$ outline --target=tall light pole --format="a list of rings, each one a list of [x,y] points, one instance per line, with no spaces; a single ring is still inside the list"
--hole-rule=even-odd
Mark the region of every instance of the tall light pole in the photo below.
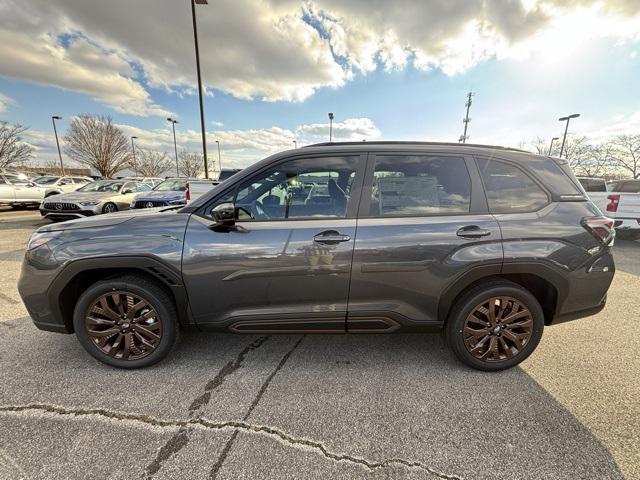
[[[554,142],[554,141],[559,140],[559,137],[553,137],[551,140],[551,141],[548,154],[549,156],[551,155]]]
[[[329,141],[332,142],[332,125],[334,117],[334,113],[330,112],[329,111],[328,116],[330,123],[330,137]]]
[[[299,148],[297,146],[297,141],[295,140],[293,140],[294,147],[295,149]]]
[[[217,139],[216,141],[218,153],[219,165],[220,173],[222,169],[221,164],[221,158],[220,147],[220,143]]]
[[[135,136],[131,136],[131,140],[133,159],[133,163],[134,177],[137,171],[136,164],[135,150],[134,139],[136,139],[139,137]]]
[[[198,85],[199,100],[201,125],[202,141],[205,174],[205,178],[209,178],[207,153],[206,136],[204,113],[204,109],[202,85],[201,70],[200,65],[199,50],[196,19],[195,4],[202,5],[208,5],[208,0],[191,0],[192,14],[196,61]]]
[[[51,117],[52,119],[53,127],[56,140],[57,148],[58,151],[61,170],[61,173],[64,177],[65,173],[61,153],[59,142],[55,120],[60,120],[63,118],[60,116],[56,115]]]
[[[177,120],[169,117],[167,120],[172,123],[172,124],[174,143],[175,158],[176,164],[176,175],[179,176],[179,166],[177,148],[176,138],[175,125],[176,123],[180,123]]]
[[[580,117],[580,114],[571,114],[571,115],[564,117],[559,118],[558,121],[566,121],[565,129],[561,147],[561,149],[559,157],[561,158],[564,151],[564,150],[568,128],[570,120],[571,119]]]

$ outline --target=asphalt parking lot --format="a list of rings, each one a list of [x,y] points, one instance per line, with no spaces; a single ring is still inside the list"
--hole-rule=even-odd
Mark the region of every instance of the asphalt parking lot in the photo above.
[[[195,478],[238,479],[242,478],[573,479],[640,479],[640,330],[636,313],[640,310],[640,242],[618,242],[614,249],[618,269],[606,309],[596,316],[546,329],[539,349],[520,367],[494,374],[470,370],[456,361],[437,335],[351,336],[306,335],[250,336],[187,333],[167,360],[146,370],[124,371],[110,368],[90,358],[72,336],[41,332],[30,323],[15,288],[24,247],[32,231],[44,222],[36,211],[0,211],[0,475],[0,479],[153,478]]]

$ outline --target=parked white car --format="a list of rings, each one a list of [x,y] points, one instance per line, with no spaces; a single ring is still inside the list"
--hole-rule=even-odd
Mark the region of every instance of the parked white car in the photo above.
[[[603,178],[577,177],[590,198],[604,214],[613,219],[617,236],[621,239],[640,239],[640,180],[623,180],[607,183]]]
[[[8,204],[13,208],[22,208],[31,205],[39,205],[44,197],[45,189],[38,186],[34,183],[21,177],[17,174],[7,173],[2,173],[0,176],[0,204]]]
[[[44,176],[33,179],[33,183],[40,187],[45,188],[45,198],[53,195],[75,191],[81,187],[93,181],[90,177],[76,176]]]

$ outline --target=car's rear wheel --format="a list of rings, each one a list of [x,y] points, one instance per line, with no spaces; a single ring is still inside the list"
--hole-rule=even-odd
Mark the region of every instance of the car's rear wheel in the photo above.
[[[111,202],[107,202],[103,207],[102,211],[104,214],[109,213],[117,212],[118,210],[117,205]]]
[[[98,282],[87,289],[77,301],[74,312],[74,327],[77,338],[85,349],[98,360],[113,366],[123,368],[137,368],[149,366],[159,361],[167,355],[175,343],[178,331],[177,314],[173,300],[163,288],[144,277],[128,275],[120,278]]]
[[[457,357],[467,365],[480,370],[495,371],[512,367],[520,363],[532,353],[540,341],[544,326],[544,315],[540,304],[532,294],[515,283],[504,281],[496,281],[473,288],[457,301],[452,310],[446,328],[447,340]]]

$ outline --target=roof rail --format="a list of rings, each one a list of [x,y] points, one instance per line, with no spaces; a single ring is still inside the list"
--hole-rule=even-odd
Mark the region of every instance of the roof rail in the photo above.
[[[307,145],[300,148],[331,146],[368,145],[414,145],[437,146],[451,146],[466,147],[481,148],[505,150],[527,153],[532,153],[521,149],[509,147],[489,145],[477,144],[446,142],[411,141],[349,141],[345,142],[325,142]]]

